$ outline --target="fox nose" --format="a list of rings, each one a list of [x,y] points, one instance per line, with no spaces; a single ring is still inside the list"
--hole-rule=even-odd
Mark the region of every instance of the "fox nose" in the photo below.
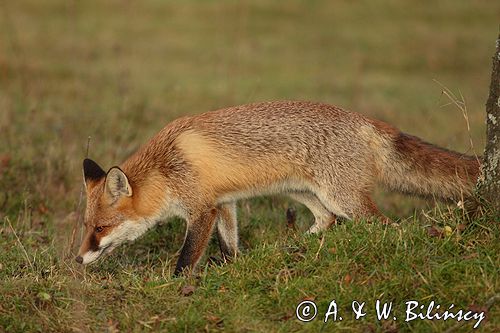
[[[78,256],[75,258],[76,262],[78,262],[80,264],[84,263],[83,262],[83,257],[82,256]]]

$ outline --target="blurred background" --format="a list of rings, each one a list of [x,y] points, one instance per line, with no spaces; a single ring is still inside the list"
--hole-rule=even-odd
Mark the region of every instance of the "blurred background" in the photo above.
[[[245,1],[34,1],[1,1],[0,9],[0,218],[7,216],[13,221],[25,221],[19,216],[30,216],[30,228],[48,230],[67,227],[78,204],[81,187],[81,160],[86,156],[87,138],[91,137],[89,155],[105,168],[118,164],[167,123],[177,117],[250,102],[286,99],[319,101],[333,104],[380,119],[436,144],[463,152],[481,154],[484,144],[484,106],[487,96],[492,55],[499,25],[500,3],[493,1],[433,1],[403,2],[394,0],[374,1],[299,1],[273,2],[261,0]],[[420,201],[380,192],[376,200],[389,216],[411,215],[416,208],[427,207]],[[279,207],[277,216],[281,218],[288,203],[276,198],[271,204]],[[462,111],[467,111],[469,129]],[[457,100],[448,98],[452,92]]]

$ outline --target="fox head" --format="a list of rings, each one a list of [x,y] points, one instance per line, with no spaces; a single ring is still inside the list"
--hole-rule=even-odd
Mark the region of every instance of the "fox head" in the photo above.
[[[78,263],[87,264],[96,261],[102,254],[108,254],[119,245],[125,241],[133,240],[144,233],[150,225],[147,220],[136,211],[134,201],[134,193],[133,188],[126,174],[118,167],[112,167],[107,173],[95,162],[86,158],[83,162],[83,170],[87,199],[84,224],[86,231],[78,255],[75,259]]]

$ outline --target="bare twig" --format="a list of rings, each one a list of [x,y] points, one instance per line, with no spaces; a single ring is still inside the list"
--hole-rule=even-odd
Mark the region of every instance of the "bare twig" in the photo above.
[[[318,260],[319,256],[319,254],[324,244],[325,239],[325,235],[323,234],[321,238],[319,247],[315,255],[315,259],[314,259],[315,261]]]
[[[67,255],[67,257],[71,256],[72,250],[74,247],[76,236],[78,229],[81,229],[82,222],[81,205],[83,198],[84,187],[83,183],[80,190],[79,199],[76,208],[77,216],[75,220],[75,223],[72,230],[71,239],[68,250]],[[86,150],[86,158],[88,158],[91,138],[92,137],[88,136]]]
[[[26,258],[32,270],[34,269],[33,265],[25,248],[17,234],[11,223],[9,218],[7,216],[6,218],[5,218],[7,222],[8,222],[10,227],[20,246],[23,251]]]
[[[434,80],[442,89],[442,94],[446,96],[451,102],[443,106],[450,105],[454,105],[461,111],[466,123],[468,136],[469,140],[470,148],[476,158],[480,163],[480,160],[475,150],[471,134],[470,125],[468,114],[467,105],[465,101],[465,98],[459,89],[459,97],[454,94],[451,90],[440,82],[436,80]]]

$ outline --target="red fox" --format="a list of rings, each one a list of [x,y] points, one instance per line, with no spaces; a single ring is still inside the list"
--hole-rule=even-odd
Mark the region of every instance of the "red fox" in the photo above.
[[[476,158],[440,148],[400,131],[388,124],[330,105],[308,102],[280,101],[237,106],[178,119],[170,123],[122,164],[105,171],[91,159],[83,160],[83,168],[87,199],[85,222],[86,234],[76,259],[78,263],[87,264],[110,252],[124,241],[134,240],[158,222],[172,216],[180,216],[188,222],[185,238],[175,271],[176,276],[186,268],[193,269],[203,254],[215,225],[223,257],[232,258],[238,252],[238,232],[236,214],[236,202],[241,199],[270,194],[284,194],[304,204],[314,215],[315,221],[307,232],[316,233],[324,230],[339,217],[350,219],[387,219],[380,213],[370,195],[377,182],[397,191],[449,200],[458,200],[471,194],[480,170],[480,161]]]

